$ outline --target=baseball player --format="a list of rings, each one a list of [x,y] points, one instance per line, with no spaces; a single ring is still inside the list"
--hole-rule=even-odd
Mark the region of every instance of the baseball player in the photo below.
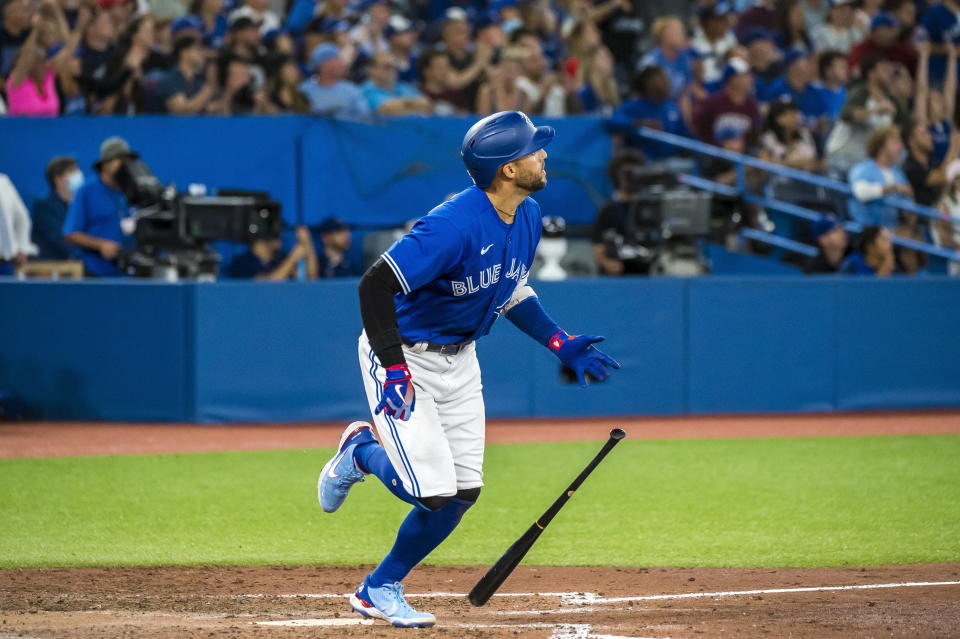
[[[343,432],[337,453],[322,469],[317,490],[323,510],[334,513],[343,503],[352,485],[373,473],[395,496],[414,507],[399,528],[393,548],[350,598],[350,606],[362,616],[380,618],[400,627],[431,627],[436,617],[413,609],[404,599],[401,581],[451,533],[481,493],[485,430],[484,401],[475,344],[502,314],[574,370],[582,387],[586,385],[585,372],[602,381],[620,364],[592,346],[604,337],[567,334],[548,316],[527,280],[541,233],[541,210],[530,195],[546,186],[544,147],[556,136],[553,127],[536,126],[520,111],[505,111],[483,118],[467,130],[460,153],[474,184],[433,209],[374,263],[359,282],[359,297],[364,330],[359,339],[360,366],[379,441],[367,422],[354,422]]]

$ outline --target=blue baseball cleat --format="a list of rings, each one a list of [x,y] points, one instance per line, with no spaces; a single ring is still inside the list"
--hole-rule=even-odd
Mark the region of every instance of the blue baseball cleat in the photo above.
[[[399,583],[391,583],[378,587],[370,587],[365,579],[362,585],[350,598],[350,604],[353,609],[362,616],[382,619],[398,627],[425,628],[433,626],[436,622],[434,615],[416,611],[405,600],[403,594],[403,586]]]
[[[353,453],[358,445],[375,441],[369,422],[359,421],[350,424],[346,429],[341,437],[337,453],[322,469],[318,482],[318,498],[324,511],[328,513],[335,512],[344,502],[352,486],[356,483],[364,481],[364,474],[357,466],[354,460]]]

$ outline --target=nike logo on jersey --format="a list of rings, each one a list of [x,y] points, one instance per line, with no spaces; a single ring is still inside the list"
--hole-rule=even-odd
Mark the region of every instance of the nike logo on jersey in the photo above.
[[[485,255],[489,250],[489,249],[493,247],[493,244],[491,244],[485,247],[486,248],[481,249],[480,253],[481,255]]]

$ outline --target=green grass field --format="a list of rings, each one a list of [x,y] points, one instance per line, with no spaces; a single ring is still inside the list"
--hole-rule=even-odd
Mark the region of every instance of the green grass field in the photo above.
[[[639,441],[625,440],[604,462],[549,527],[524,563],[532,564],[654,566],[800,567],[960,561],[960,436],[907,436],[897,437]],[[262,565],[375,563],[388,550],[396,527],[408,510],[372,478],[357,487],[339,513],[326,516],[316,503],[315,480],[331,449],[257,452],[0,460],[0,568],[196,564]],[[484,495],[451,538],[427,562],[437,564],[489,564],[553,501],[599,447],[598,442],[488,446]]]

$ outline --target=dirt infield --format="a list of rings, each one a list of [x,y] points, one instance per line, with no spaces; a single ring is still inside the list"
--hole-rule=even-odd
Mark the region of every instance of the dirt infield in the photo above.
[[[487,425],[487,443],[502,443],[605,440],[612,426],[624,428],[631,439],[707,438],[882,435],[893,434],[960,434],[960,411],[927,411],[921,412],[847,413],[776,415],[751,415],[648,418],[625,417],[536,420],[490,420]],[[345,423],[327,423],[209,426],[157,424],[105,424],[37,422],[20,424],[0,423],[0,458],[84,455],[201,452],[231,450],[254,450],[335,446]]]
[[[462,596],[482,573],[483,567],[420,567],[408,579],[407,593],[450,593],[454,596],[410,597],[415,606],[436,613],[438,626],[429,630],[399,630],[381,622],[359,626],[344,597],[363,578],[364,567],[90,569],[0,572],[0,637],[335,637],[411,637],[573,639],[625,637],[688,638],[717,637],[759,638],[780,637],[955,637],[960,635],[960,564],[942,564],[806,570],[648,569],[636,568],[519,568],[501,591],[525,595],[495,597],[485,608],[473,608]],[[817,586],[864,588],[838,590],[796,591]],[[787,591],[739,594],[734,591],[784,589]],[[942,582],[938,585],[908,586],[917,582]]]

